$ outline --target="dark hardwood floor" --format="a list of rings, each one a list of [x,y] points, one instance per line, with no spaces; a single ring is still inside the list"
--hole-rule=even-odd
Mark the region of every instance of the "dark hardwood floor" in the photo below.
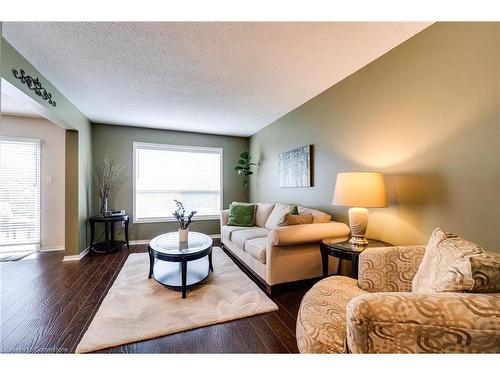
[[[0,314],[0,351],[11,353],[72,353],[91,321],[104,297],[130,253],[146,251],[147,245],[131,246],[130,251],[125,248],[116,253],[104,255],[88,255],[80,261],[71,261],[63,262],[63,252],[38,253],[21,261],[0,263],[1,292],[0,297],[1,316]],[[153,339],[103,350],[99,353],[298,353],[295,335],[296,318],[300,302],[307,288],[283,292],[273,299],[279,307],[278,311]]]

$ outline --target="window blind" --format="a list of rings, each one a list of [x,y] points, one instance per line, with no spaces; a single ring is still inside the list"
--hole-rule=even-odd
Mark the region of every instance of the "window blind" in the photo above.
[[[204,217],[217,217],[221,208],[222,178],[222,149],[138,143],[134,143],[134,221],[165,221],[173,219],[172,213],[176,210],[174,199],[180,200],[184,204],[186,211],[197,210],[197,218]]]
[[[17,245],[40,245],[40,196],[41,192],[40,185],[40,140],[22,138],[0,137],[0,251],[10,251]]]

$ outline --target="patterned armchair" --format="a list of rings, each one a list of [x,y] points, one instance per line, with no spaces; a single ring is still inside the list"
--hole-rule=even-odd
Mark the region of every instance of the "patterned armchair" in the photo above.
[[[304,296],[298,315],[296,333],[299,350],[303,353],[490,353],[500,352],[500,293],[452,293],[448,292],[426,293],[412,293],[412,282],[425,253],[425,246],[400,246],[365,250],[360,256],[359,281],[341,276],[334,276],[321,280]]]

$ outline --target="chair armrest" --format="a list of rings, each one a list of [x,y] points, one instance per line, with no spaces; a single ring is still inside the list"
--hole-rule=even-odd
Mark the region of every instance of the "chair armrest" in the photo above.
[[[491,353],[500,351],[500,295],[492,293],[442,293],[422,294],[400,292],[396,293],[367,293],[353,298],[347,306],[347,344],[350,351],[356,353],[463,353]]]
[[[369,292],[409,292],[412,288],[412,281],[422,260],[425,250],[425,246],[396,246],[392,247],[371,248],[364,251],[360,254],[359,265],[358,286],[362,289]]]
[[[225,225],[227,225],[229,217],[229,210],[221,210],[220,213],[220,221],[221,227]]]
[[[349,229],[346,224],[334,221],[327,223],[303,224],[279,227],[270,231],[268,235],[268,243],[275,246],[287,246],[318,242],[330,237],[346,237],[349,233]]]

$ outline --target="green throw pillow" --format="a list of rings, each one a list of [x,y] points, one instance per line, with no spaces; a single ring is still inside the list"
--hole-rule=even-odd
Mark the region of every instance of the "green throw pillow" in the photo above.
[[[290,214],[295,215],[299,215],[299,213],[297,205],[295,205],[291,208],[290,213]]]
[[[256,205],[254,204],[237,202],[233,202],[229,208],[229,213],[228,226],[244,226],[249,227],[254,225],[254,217]]]

